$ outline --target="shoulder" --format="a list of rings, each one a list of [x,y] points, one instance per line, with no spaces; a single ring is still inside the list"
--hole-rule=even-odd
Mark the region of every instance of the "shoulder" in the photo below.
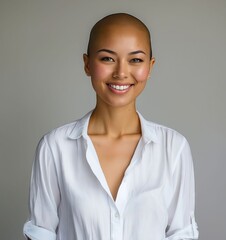
[[[75,129],[78,122],[78,120],[71,122],[55,128],[44,134],[41,138],[38,145],[40,146],[45,145],[49,147],[47,148],[53,148],[57,147],[58,149],[61,145],[63,147],[66,143],[70,141],[70,136],[71,132]]]
[[[140,114],[141,126],[144,137],[149,138],[154,140],[154,142],[161,144],[174,145],[172,146],[179,145],[183,144],[182,145],[187,141],[184,135],[183,135],[176,130],[166,126],[147,120]]]
[[[52,141],[58,141],[62,139],[68,138],[70,135],[70,134],[75,127],[78,121],[78,120],[71,122],[58,127],[53,129],[45,134],[44,137],[45,138],[47,139],[45,140]]]
[[[71,140],[75,140],[80,138],[81,136],[86,134],[88,122],[91,114],[91,111],[85,115],[81,118],[79,119],[63,125],[52,130],[44,135],[41,140],[42,142],[44,141],[45,142],[51,147],[57,146],[60,150],[63,147],[68,145],[68,144],[74,142]]]
[[[150,121],[143,119],[141,119],[142,129],[144,138],[147,139],[151,140],[154,144],[152,148],[156,152],[158,156],[165,156],[170,165],[174,168],[175,165],[181,157],[181,156],[185,155],[190,156],[190,147],[186,137],[176,130],[166,126]]]
[[[181,151],[184,146],[189,144],[188,143],[187,138],[182,134],[176,130],[172,128],[156,123],[152,122],[150,122],[150,125],[155,129],[156,135],[160,144],[164,145],[168,150],[171,149],[177,151]]]
[[[160,141],[165,142],[171,142],[175,144],[179,144],[179,145],[187,141],[185,136],[176,130],[166,126],[156,123],[150,122],[150,126],[151,124],[154,128],[157,136]]]

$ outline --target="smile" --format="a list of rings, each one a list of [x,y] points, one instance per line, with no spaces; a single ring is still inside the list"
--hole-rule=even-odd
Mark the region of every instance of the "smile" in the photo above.
[[[132,85],[119,85],[109,84],[110,87],[117,90],[122,91],[127,89]]]

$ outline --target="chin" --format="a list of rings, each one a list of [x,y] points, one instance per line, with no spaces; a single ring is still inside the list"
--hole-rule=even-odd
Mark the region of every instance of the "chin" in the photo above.
[[[112,108],[112,107],[115,108],[119,108],[130,107],[135,105],[135,102],[134,101],[132,102],[116,101],[118,102],[114,101],[116,102],[108,102],[107,105]]]

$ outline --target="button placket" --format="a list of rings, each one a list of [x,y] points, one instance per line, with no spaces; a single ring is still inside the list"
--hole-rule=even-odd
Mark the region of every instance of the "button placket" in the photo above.
[[[130,193],[128,174],[125,174],[119,189],[118,192],[117,196],[116,201],[111,201],[110,205],[110,209],[111,213],[110,212],[111,218],[111,240],[123,240],[123,213],[126,206]]]
[[[117,209],[116,206],[112,208],[111,209],[111,240],[121,240],[122,238],[122,223],[120,214]]]
[[[116,212],[114,215],[115,218],[118,219],[119,219],[119,214]]]

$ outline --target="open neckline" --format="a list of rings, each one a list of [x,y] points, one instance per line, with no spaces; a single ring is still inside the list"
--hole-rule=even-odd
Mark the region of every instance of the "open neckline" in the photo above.
[[[122,179],[117,191],[116,198],[114,199],[111,192],[106,178],[103,170],[101,166],[100,162],[96,149],[92,140],[90,136],[87,134],[88,147],[87,151],[91,151],[93,153],[92,158],[89,163],[93,166],[93,165],[95,165],[95,169],[94,166],[93,168],[91,167],[95,176],[96,176],[102,186],[115,204],[118,202],[118,198],[120,198],[119,194],[122,183],[123,183],[126,176],[133,167],[137,161],[141,153],[142,147],[142,141],[143,143],[142,135],[141,135],[135,148],[132,156],[128,166],[125,171]],[[94,161],[93,163],[91,162]]]

